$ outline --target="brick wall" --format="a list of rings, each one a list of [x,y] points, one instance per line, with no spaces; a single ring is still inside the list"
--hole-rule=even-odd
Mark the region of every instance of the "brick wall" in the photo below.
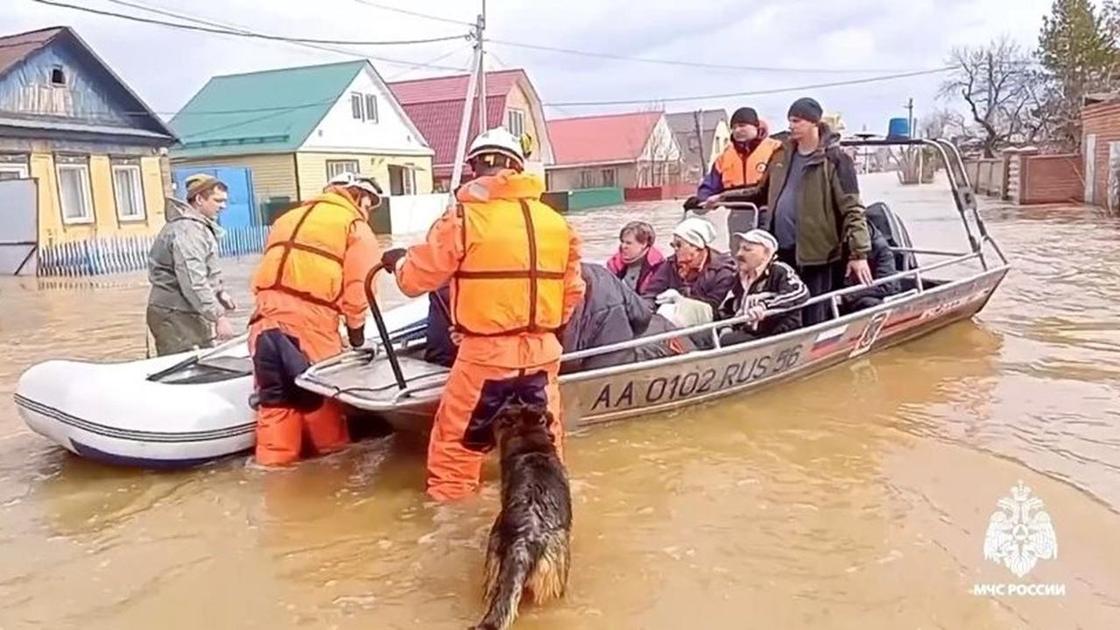
[[[1084,193],[1084,185],[1081,170],[1081,156],[1077,154],[1063,154],[1059,155],[1045,155],[1025,156],[1021,164],[1021,172],[1019,204],[1034,204],[1080,202]]]
[[[1094,151],[1092,158],[1094,171],[1092,187],[1086,190],[1086,203],[1102,206],[1107,205],[1108,181],[1109,143],[1120,141],[1120,100],[1089,105],[1082,109],[1082,142],[1083,152],[1089,148],[1089,136],[1096,135]]]

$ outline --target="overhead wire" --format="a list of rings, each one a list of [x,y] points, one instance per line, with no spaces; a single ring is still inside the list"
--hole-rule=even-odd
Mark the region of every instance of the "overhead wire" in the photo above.
[[[624,55],[518,42],[499,39],[485,38],[488,44],[582,56],[643,63],[701,68],[762,72],[812,73],[821,74],[848,74],[881,72],[886,73],[898,73],[914,71],[914,69],[866,68],[833,68],[811,67],[798,68],[767,66],[755,66],[724,64],[668,59],[650,58]]]
[[[365,52],[352,49],[301,42],[278,42],[286,44],[373,60],[396,65],[415,67],[420,66],[443,70],[457,71],[463,69],[458,67],[435,65],[434,61],[420,64],[403,60],[371,55]],[[190,20],[210,25],[239,30],[245,32],[253,32],[243,26],[230,22],[221,22],[184,13],[171,11],[166,9],[142,5],[124,0],[105,0],[108,2],[178,19]]]
[[[177,29],[231,36],[297,43],[375,46],[412,45],[458,40],[466,40],[471,36],[467,33],[437,37],[387,41],[342,40],[285,36],[238,29],[220,28],[164,21],[133,15],[74,5],[54,0],[29,0],[35,3],[109,17]]]
[[[767,95],[798,91],[865,84],[935,74],[953,70],[954,66],[910,72],[884,75],[848,80],[750,91],[690,96],[645,98],[639,99],[542,103],[546,107],[580,107],[647,104],[652,102],[663,103],[713,100],[738,97]]]
[[[366,6],[415,17],[427,19],[440,22],[473,27],[474,22],[463,21],[399,8],[385,5],[367,0],[353,0],[357,3]]]

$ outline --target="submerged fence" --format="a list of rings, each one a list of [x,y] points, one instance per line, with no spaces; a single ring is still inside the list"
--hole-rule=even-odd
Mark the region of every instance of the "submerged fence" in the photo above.
[[[114,236],[43,245],[38,248],[38,275],[44,277],[83,277],[140,271],[147,268],[148,255],[156,235],[140,236]],[[268,226],[249,226],[242,228],[228,229],[218,242],[220,257],[235,257],[257,254],[263,250],[268,231]]]

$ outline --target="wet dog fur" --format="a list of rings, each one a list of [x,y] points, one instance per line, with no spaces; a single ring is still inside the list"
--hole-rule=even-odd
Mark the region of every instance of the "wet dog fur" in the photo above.
[[[553,419],[544,406],[516,403],[505,405],[494,420],[494,436],[500,450],[501,472],[501,510],[490,531],[485,560],[485,598],[487,612],[475,630],[503,630],[510,627],[516,618],[523,593],[536,605],[564,596],[567,585],[570,561],[570,539],[572,518],[570,488],[565,468],[559,458],[547,427]]]

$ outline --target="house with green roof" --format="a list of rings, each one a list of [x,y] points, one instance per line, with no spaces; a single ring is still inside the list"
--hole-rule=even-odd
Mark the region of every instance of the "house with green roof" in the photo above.
[[[330,177],[347,171],[375,177],[385,191],[393,196],[431,193],[433,152],[369,60],[344,62],[213,77],[169,122],[181,142],[171,150],[171,164],[176,171],[239,167],[250,170],[252,195],[257,208],[308,199],[321,192]]]

